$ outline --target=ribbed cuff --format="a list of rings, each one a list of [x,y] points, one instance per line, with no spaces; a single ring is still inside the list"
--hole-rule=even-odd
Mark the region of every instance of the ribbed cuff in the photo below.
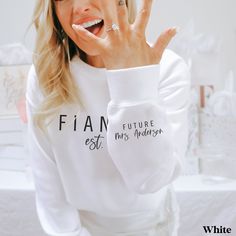
[[[151,65],[140,67],[116,70],[107,70],[107,77],[110,94],[112,100],[121,102],[122,101],[131,101],[144,100],[153,99],[157,98],[158,81],[159,81],[160,66],[157,64],[155,65]]]

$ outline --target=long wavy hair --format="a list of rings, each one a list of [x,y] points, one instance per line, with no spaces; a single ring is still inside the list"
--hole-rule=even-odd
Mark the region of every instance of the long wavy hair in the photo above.
[[[33,61],[38,79],[40,88],[44,95],[44,99],[34,116],[34,121],[43,131],[49,123],[45,122],[57,112],[60,109],[61,105],[66,103],[73,104],[77,104],[80,108],[85,109],[80,98],[80,91],[73,78],[69,69],[70,60],[76,55],[80,56],[81,60],[85,60],[86,54],[76,46],[76,44],[65,34],[57,17],[55,11],[54,0],[37,0],[33,15],[33,23],[36,29],[36,35],[35,52],[33,57]],[[126,2],[128,10],[129,22],[133,24],[136,14],[136,7],[135,0],[127,0]]]

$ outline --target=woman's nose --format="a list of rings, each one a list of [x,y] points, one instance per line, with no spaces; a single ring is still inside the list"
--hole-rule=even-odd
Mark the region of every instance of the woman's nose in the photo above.
[[[78,14],[80,15],[85,13],[90,10],[91,6],[91,0],[73,0],[73,9],[74,13]]]

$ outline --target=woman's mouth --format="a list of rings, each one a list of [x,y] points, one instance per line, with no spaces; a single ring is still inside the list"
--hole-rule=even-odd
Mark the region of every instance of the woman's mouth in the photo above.
[[[98,19],[90,21],[80,24],[83,28],[84,28],[90,32],[95,35],[98,35],[103,27],[104,23],[105,22],[101,19]]]

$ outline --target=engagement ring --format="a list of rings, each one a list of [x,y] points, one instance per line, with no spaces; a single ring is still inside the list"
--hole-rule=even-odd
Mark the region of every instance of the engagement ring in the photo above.
[[[115,31],[119,30],[119,26],[116,24],[114,23],[110,26],[112,27],[107,28],[106,31],[107,32],[111,31]]]

